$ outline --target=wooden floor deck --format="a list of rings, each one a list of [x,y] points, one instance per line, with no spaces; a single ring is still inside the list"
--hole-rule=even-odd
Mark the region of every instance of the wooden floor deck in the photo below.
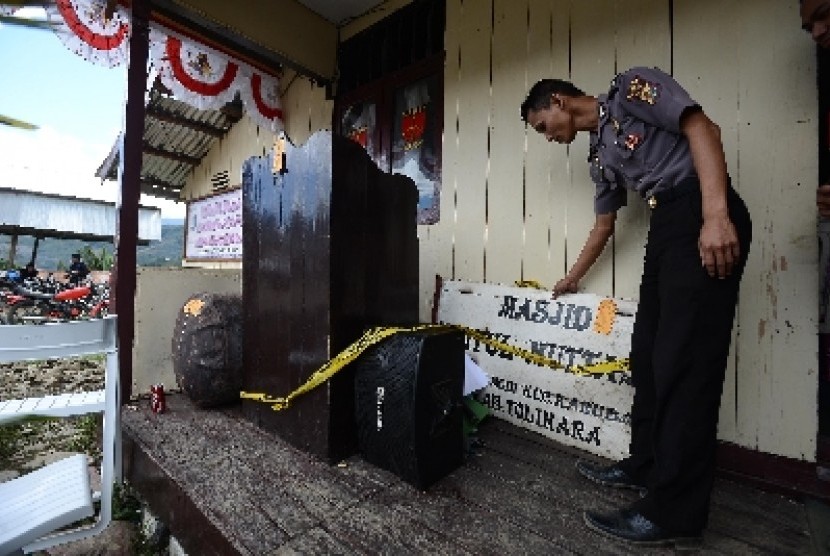
[[[335,467],[319,461],[244,420],[236,410],[197,410],[182,396],[168,395],[168,412],[154,416],[143,402],[124,411],[125,474],[191,556],[214,554],[477,554],[650,554],[673,553],[666,549],[634,549],[599,536],[583,526],[582,513],[585,509],[605,510],[625,505],[637,495],[597,486],[577,476],[573,465],[581,453],[496,419],[485,421],[480,430],[481,447],[460,468],[422,493],[389,473],[369,465],[357,455]],[[719,478],[714,491],[710,523],[700,554],[818,554],[808,515],[808,504]]]

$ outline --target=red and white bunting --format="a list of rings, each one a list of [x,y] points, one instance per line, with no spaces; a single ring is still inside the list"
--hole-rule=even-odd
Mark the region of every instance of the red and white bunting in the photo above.
[[[202,44],[187,38],[152,29],[150,35],[152,59],[163,84],[171,90],[176,98],[200,109],[218,109],[228,102],[232,101],[237,91],[245,82],[240,73],[239,64],[226,56]]]
[[[152,23],[149,37],[151,62],[157,70],[163,84],[172,91],[176,98],[199,109],[219,109],[239,94],[249,117],[260,126],[278,134],[283,128],[283,115],[278,78],[264,73],[199,42]],[[105,15],[106,0],[55,0],[44,5],[46,16],[59,38],[70,51],[93,63],[112,68],[129,62],[130,12],[118,3],[109,19]],[[4,4],[0,0],[0,15],[9,16],[20,10],[18,5]]]
[[[85,59],[96,64],[112,68],[125,63],[128,59],[128,52],[130,28],[129,17],[123,7],[117,6],[112,16],[108,20],[104,14],[106,2],[102,0],[58,0],[45,5],[47,20],[52,23],[59,38],[68,49]]]
[[[248,66],[243,66],[242,70],[246,83],[240,87],[240,95],[247,114],[254,122],[276,134],[283,130],[283,114],[280,97],[279,78],[261,73]]]

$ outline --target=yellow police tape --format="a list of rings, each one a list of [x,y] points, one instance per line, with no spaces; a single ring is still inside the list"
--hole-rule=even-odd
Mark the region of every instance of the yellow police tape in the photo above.
[[[558,361],[533,352],[495,339],[477,330],[458,325],[439,324],[435,325],[429,324],[410,327],[389,327],[372,329],[363,334],[358,340],[349,346],[311,375],[305,383],[284,397],[271,397],[264,393],[240,392],[241,398],[270,404],[275,411],[286,409],[295,398],[310,391],[325,382],[347,365],[356,359],[368,348],[386,338],[398,333],[427,330],[454,329],[462,330],[467,335],[495,349],[518,357],[538,365],[562,370],[566,366]],[[603,374],[628,369],[629,359],[617,359],[584,366],[573,366],[566,369],[570,372],[578,375]]]
[[[522,280],[520,281],[515,281],[515,285],[518,287],[527,287],[540,290],[544,290],[548,289],[541,285],[542,284],[535,280]]]

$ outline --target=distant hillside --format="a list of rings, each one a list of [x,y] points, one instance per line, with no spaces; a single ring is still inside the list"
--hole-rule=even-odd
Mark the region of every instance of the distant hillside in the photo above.
[[[183,254],[184,224],[170,224],[162,222],[162,237],[160,241],[152,241],[149,245],[137,247],[137,265],[142,266],[180,266]],[[68,267],[72,253],[81,251],[83,247],[88,245],[94,252],[100,253],[103,248],[109,253],[113,253],[113,244],[106,242],[87,242],[76,240],[45,239],[39,242],[36,265],[39,270],[55,270]],[[29,260],[34,244],[34,238],[27,236],[19,236],[14,266],[21,267]],[[0,261],[4,262],[9,258],[11,236],[0,235]]]

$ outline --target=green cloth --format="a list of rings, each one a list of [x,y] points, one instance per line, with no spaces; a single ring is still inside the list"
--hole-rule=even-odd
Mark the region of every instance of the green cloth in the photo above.
[[[480,423],[489,413],[489,408],[483,404],[474,399],[471,394],[463,398],[464,407],[465,407],[463,423],[464,433],[467,437],[477,432],[477,428]]]

